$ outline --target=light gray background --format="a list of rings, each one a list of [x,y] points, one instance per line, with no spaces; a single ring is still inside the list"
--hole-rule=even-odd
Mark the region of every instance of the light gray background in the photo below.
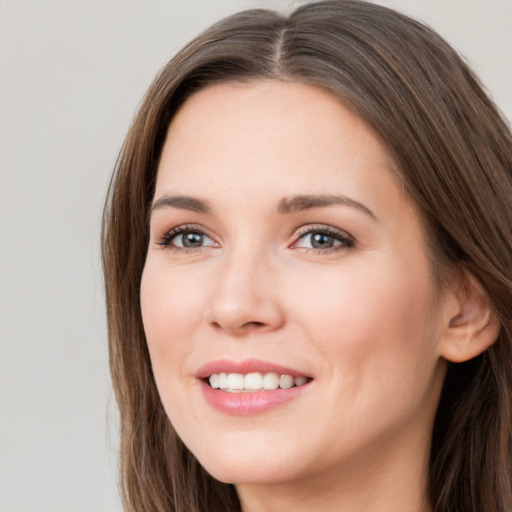
[[[157,70],[193,35],[224,15],[251,6],[289,7],[301,1],[198,0],[164,1],[0,0],[0,479],[0,512],[119,512],[121,508],[116,485],[116,409],[109,383],[99,244],[100,213],[112,167],[135,108]],[[512,0],[382,0],[383,4],[394,6],[431,24],[468,58],[508,118],[512,120]]]

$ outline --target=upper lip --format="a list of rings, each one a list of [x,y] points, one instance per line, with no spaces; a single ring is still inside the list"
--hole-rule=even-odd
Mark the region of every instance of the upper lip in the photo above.
[[[310,377],[303,372],[274,363],[266,361],[254,359],[249,359],[241,361],[234,361],[226,359],[220,359],[208,363],[201,367],[196,373],[196,377],[200,379],[206,378],[213,374],[224,373],[232,373],[245,374],[257,372],[262,373],[268,373],[272,372],[281,375],[289,375],[293,377]]]

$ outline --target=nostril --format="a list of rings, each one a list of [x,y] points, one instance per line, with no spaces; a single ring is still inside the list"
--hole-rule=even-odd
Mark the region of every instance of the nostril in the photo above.
[[[237,332],[240,334],[247,333],[253,331],[260,331],[268,325],[264,322],[254,321],[246,322],[237,327],[233,328],[227,324],[224,325],[220,322],[216,321],[212,321],[210,325],[216,330],[222,330],[226,329],[228,331],[233,332]]]
[[[256,321],[252,321],[254,322],[249,322],[245,323],[242,327],[247,328],[259,328],[265,326],[265,323]]]

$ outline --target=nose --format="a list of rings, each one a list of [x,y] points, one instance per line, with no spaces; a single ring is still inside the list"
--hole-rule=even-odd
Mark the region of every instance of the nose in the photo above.
[[[276,271],[264,256],[238,254],[227,259],[217,275],[206,313],[208,323],[215,329],[224,331],[233,336],[241,336],[254,332],[270,332],[278,329],[285,323],[285,317],[279,297],[279,292],[276,286]]]

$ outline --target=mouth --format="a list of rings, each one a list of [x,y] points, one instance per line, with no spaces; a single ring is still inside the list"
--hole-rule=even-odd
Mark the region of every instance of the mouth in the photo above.
[[[223,359],[209,363],[201,368],[196,375],[201,383],[201,389],[206,402],[219,412],[237,416],[244,416],[262,413],[268,410],[290,401],[296,400],[305,393],[314,379],[305,373],[273,363],[252,359],[239,362]]]
[[[253,372],[245,374],[239,373],[229,373],[222,372],[218,373],[213,373],[204,379],[204,382],[212,388],[232,393],[250,393],[275,390],[280,389],[288,389],[302,386],[312,380],[310,377],[300,376],[295,377],[289,374],[280,374],[273,372]]]

